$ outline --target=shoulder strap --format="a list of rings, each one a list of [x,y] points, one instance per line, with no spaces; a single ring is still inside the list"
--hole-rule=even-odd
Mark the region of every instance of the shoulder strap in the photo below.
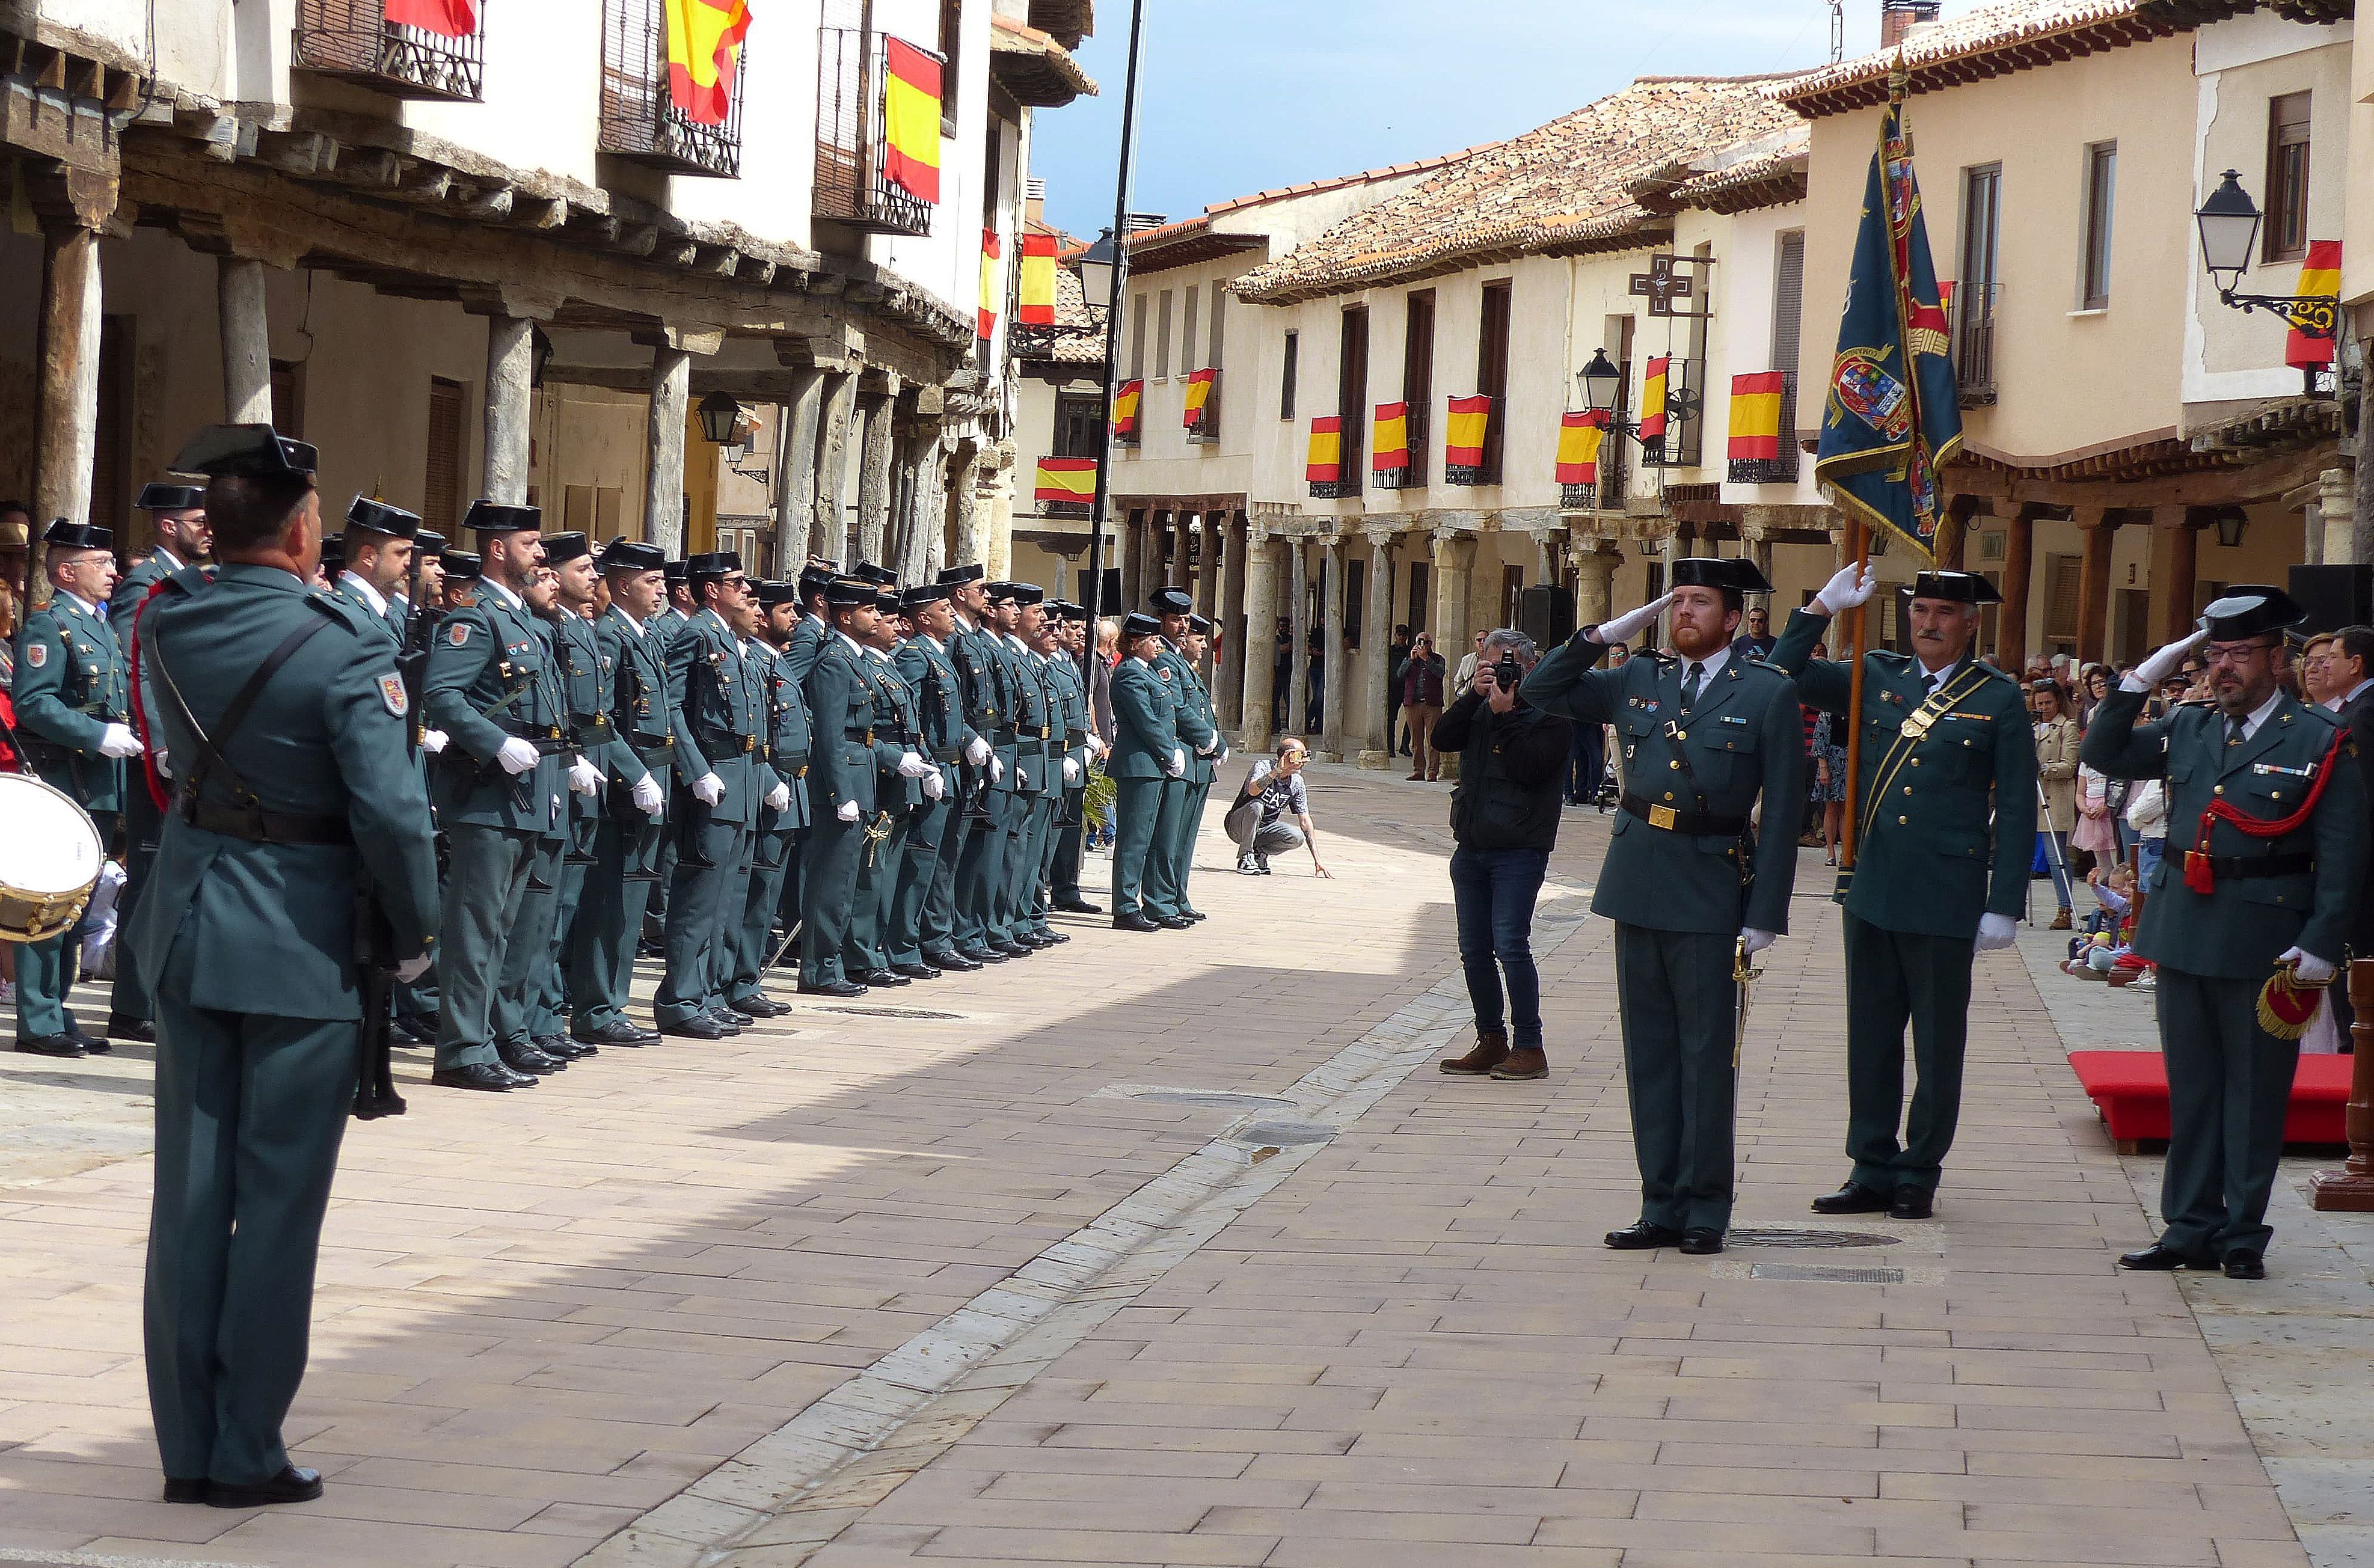
[[[215,735],[211,736],[201,727],[170,674],[163,656],[161,626],[156,636],[155,672],[197,745],[200,755],[182,785],[185,809],[194,807],[204,780],[211,769],[220,768],[242,800],[254,801],[254,793],[223,754],[269,680],[302,646],[329,623],[321,616],[309,616],[282,640],[252,673],[219,717]]]

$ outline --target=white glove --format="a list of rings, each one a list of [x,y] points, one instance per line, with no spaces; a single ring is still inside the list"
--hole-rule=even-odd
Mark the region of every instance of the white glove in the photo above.
[[[1183,748],[1174,748],[1167,764],[1166,770],[1169,777],[1176,778],[1183,777],[1185,770],[1186,754]]]
[[[2016,939],[2016,923],[2012,917],[1993,912],[1982,913],[1975,942],[1975,950],[1982,952],[2012,947]]]
[[[422,731],[421,742],[422,749],[431,755],[440,755],[449,742],[445,731],[435,729],[427,729]]]
[[[101,755],[110,759],[122,759],[141,755],[146,749],[127,725],[110,721],[105,727],[98,747]]]
[[[1656,618],[1671,603],[1674,595],[1670,592],[1645,605],[1601,625],[1593,635],[1593,639],[1604,644],[1628,641],[1642,629],[1653,623]]]
[[[1005,774],[1005,768],[1001,759],[991,756],[988,763],[992,785],[994,785],[1002,781]]]
[[[2294,945],[2280,955],[2278,962],[2289,961],[2295,963],[2297,977],[2301,983],[2311,986],[2321,986],[2333,981],[2337,969],[2333,963],[2309,954]]]
[[[1064,759],[1063,764],[1064,782],[1068,785],[1078,782],[1081,771],[1080,765],[1077,759],[1067,755]]]
[[[1866,565],[1861,568],[1851,565],[1837,572],[1816,597],[1811,607],[1826,615],[1834,616],[1845,610],[1862,605],[1871,598],[1875,590],[1875,568]]]
[[[779,780],[767,796],[765,802],[769,809],[781,813],[788,809],[791,800],[791,793],[788,784]]]
[[[1776,932],[1754,928],[1742,928],[1738,938],[1745,946],[1745,953],[1751,956],[1771,946],[1776,940]]]
[[[711,771],[704,774],[691,785],[691,791],[696,798],[705,804],[714,807],[722,803],[724,789],[723,781]]]
[[[429,968],[433,960],[431,954],[424,954],[400,962],[394,966],[394,974],[397,982],[408,985],[417,980]]]
[[[175,776],[170,755],[167,751],[160,748],[155,750],[151,753],[154,765],[159,776],[169,780],[172,779]]]
[[[859,820],[861,813],[861,806],[853,799],[843,802],[836,812],[837,819],[843,823],[854,823]]]
[[[987,742],[976,735],[967,745],[964,755],[967,762],[971,766],[979,767],[991,758],[991,749]]]
[[[1216,761],[1219,763],[1226,763],[1232,755],[1232,749],[1224,740],[1220,745]]]
[[[634,805],[654,819],[661,817],[664,811],[664,794],[655,778],[648,773],[632,787],[632,799]]]
[[[574,760],[569,771],[569,787],[572,791],[590,797],[599,795],[604,779],[601,771],[581,755]]]
[[[510,737],[505,740],[497,755],[496,761],[509,775],[519,776],[534,769],[538,762],[538,751],[533,743],[517,737]]]
[[[1099,758],[1110,755],[1110,746],[1100,736],[1092,731],[1087,736],[1087,745]]]
[[[933,766],[913,750],[903,752],[897,766],[897,771],[903,778],[917,778],[934,771]]]
[[[936,768],[924,777],[922,788],[927,799],[936,802],[944,798],[946,786],[944,775]]]
[[[2208,633],[2206,626],[2201,626],[2185,638],[2159,649],[2135,667],[2122,685],[2133,683],[2128,689],[2149,691],[2177,673],[2185,657],[2207,640]]]

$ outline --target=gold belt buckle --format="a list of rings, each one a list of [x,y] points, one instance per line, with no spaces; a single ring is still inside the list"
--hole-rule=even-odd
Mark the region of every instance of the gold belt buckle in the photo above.
[[[746,755],[756,750],[757,744],[755,737],[746,735],[742,737],[744,742],[743,752]]]
[[[1916,712],[1906,719],[1899,727],[1901,734],[1915,741],[1924,738],[1933,720],[1930,716],[1923,713]]]
[[[1675,829],[1677,822],[1677,813],[1675,808],[1663,805],[1651,805],[1649,809],[1649,821],[1653,827],[1670,831]]]

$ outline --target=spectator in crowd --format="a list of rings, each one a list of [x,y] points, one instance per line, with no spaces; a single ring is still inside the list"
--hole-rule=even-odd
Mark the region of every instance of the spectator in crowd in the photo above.
[[[1806,758],[1807,799],[1798,837],[1801,848],[1823,847],[1822,821],[1824,810],[1817,775],[1817,758],[1816,753],[1816,708],[1801,704],[1804,742]],[[1827,643],[1816,641],[1813,656],[1816,659],[1828,659]]]
[[[2068,863],[2070,838],[2077,817],[2075,779],[2078,766],[2079,731],[2074,720],[2065,714],[2062,687],[2049,679],[2030,685],[2039,785],[2044,801],[2040,828],[2052,841],[2046,852],[2059,903],[2051,930],[2069,930],[2073,923],[2073,890]]]
[[[1245,875],[1272,875],[1270,857],[1300,846],[1310,848],[1314,873],[1321,878],[1333,878],[1318,856],[1303,773],[1310,754],[1300,739],[1284,737],[1278,741],[1275,757],[1255,760],[1223,823],[1240,850],[1236,870]]]
[[[1474,633],[1471,649],[1461,660],[1449,685],[1449,692],[1453,695],[1466,691],[1472,686],[1475,675],[1489,629]]]
[[[1322,623],[1315,622],[1310,628],[1306,640],[1309,664],[1303,730],[1307,734],[1322,734],[1325,727],[1324,700],[1325,635]]]
[[[2105,665],[2094,664],[2086,667],[2074,698],[2074,708],[2073,716],[2081,731],[2090,720],[2094,708],[2111,690],[2112,679],[2110,670]]]
[[[1847,774],[1846,748],[1837,739],[1844,734],[1845,721],[1825,710],[1807,709],[1812,716],[1811,770],[1813,798],[1819,802],[1821,840],[1826,852],[1826,865],[1836,867],[1842,829]],[[1822,657],[1817,647],[1815,658]]]
[[[1769,656],[1778,640],[1769,632],[1769,610],[1760,604],[1748,609],[1745,613],[1741,632],[1733,645],[1733,651],[1750,657],[1761,659]]]
[[[0,583],[21,600],[26,591],[28,562],[31,532],[31,516],[29,509],[20,501],[0,501]]]
[[[1385,698],[1387,711],[1389,748],[1399,755],[1409,755],[1410,745],[1401,696],[1404,671],[1412,648],[1410,628],[1405,625],[1396,625],[1388,652],[1389,679]]]
[[[2321,634],[2309,638],[2303,646],[2297,664],[2303,700],[2336,712],[2339,706],[2332,700],[2331,667],[2334,639],[2333,634]]]
[[[2069,842],[2074,854],[2073,872],[2084,875],[2091,872],[2098,866],[2114,865],[2120,859],[2114,825],[2115,815],[2108,794],[2112,781],[2080,762],[2075,782],[2076,822]]]
[[[2163,858],[2167,835],[2166,797],[2163,782],[2157,778],[2134,782],[2124,814],[2127,825],[2135,837],[2138,885],[2147,893],[2155,872]]]
[[[1444,705],[1445,661],[1433,650],[1431,634],[1420,633],[1414,638],[1411,656],[1404,667],[1403,699],[1411,731],[1414,766],[1408,781],[1436,781],[1440,779],[1440,759],[1432,743],[1431,732]]]

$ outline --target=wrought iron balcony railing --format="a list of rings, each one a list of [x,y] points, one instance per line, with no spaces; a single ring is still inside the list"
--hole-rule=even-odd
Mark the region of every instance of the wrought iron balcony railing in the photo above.
[[[484,57],[483,29],[457,38],[386,19],[382,0],[298,0],[291,64],[298,68],[343,77],[371,89],[407,99],[482,101]]]
[[[679,174],[736,178],[740,171],[742,108],[748,57],[746,39],[733,75],[726,114],[720,123],[706,123],[690,119],[676,103],[670,91],[664,15],[661,0],[603,0],[602,70],[598,147],[604,152]]]
[[[933,206],[900,187],[885,174],[887,146],[885,134],[886,38],[863,29],[826,26],[819,32],[817,136],[813,206],[814,215],[867,231],[918,236],[929,234]]]

